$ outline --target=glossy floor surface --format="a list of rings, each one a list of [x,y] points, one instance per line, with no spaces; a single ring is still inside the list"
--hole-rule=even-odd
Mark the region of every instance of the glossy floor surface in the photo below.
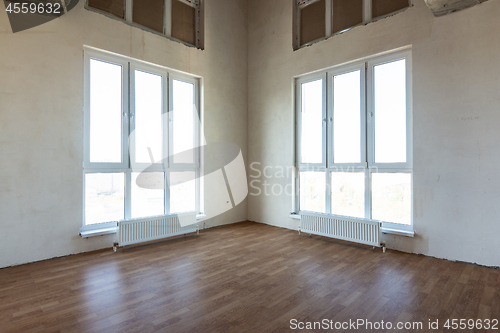
[[[387,330],[427,332],[429,323],[439,321],[439,329],[432,332],[442,331],[447,319],[500,319],[500,274],[499,270],[388,250],[385,254],[379,249],[321,237],[299,236],[297,232],[256,223],[246,222],[202,231],[199,236],[189,236],[147,245],[121,249],[115,254],[111,249],[39,262],[0,270],[0,332],[298,332],[290,328],[307,327],[307,322],[321,321],[333,327],[361,319],[375,326],[361,326],[349,332],[387,331],[374,329],[383,322],[391,324],[421,322],[423,329]]]

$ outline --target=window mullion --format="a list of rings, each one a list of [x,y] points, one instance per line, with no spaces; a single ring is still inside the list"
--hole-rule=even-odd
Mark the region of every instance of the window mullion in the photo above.
[[[133,0],[125,0],[125,18],[126,22],[131,23],[133,22]]]
[[[332,213],[331,208],[331,174],[330,170],[326,169],[325,172],[325,179],[326,183],[325,190],[325,211],[327,214],[331,214]]]
[[[366,71],[366,116],[366,137],[367,135],[366,142],[366,154],[367,158],[366,159],[368,168],[372,167],[374,163],[374,120],[373,116],[374,104],[373,69],[373,64],[368,64]]]
[[[372,196],[371,187],[371,173],[369,168],[366,168],[365,171],[365,218],[371,219],[371,200]]]
[[[163,96],[162,103],[162,135],[162,167],[165,172],[169,166],[169,132],[170,134],[169,127],[169,102],[170,98],[169,93],[169,73],[165,73],[162,80],[162,92]]]
[[[364,78],[365,82],[365,101],[364,105],[365,109],[364,116],[365,114],[365,163],[366,167],[365,174],[365,217],[371,219],[372,217],[372,194],[371,169],[374,159],[374,149],[373,134],[374,136],[373,128],[374,124],[373,119],[373,87],[372,66],[365,62],[365,74]],[[370,8],[371,6],[371,0],[363,0],[366,2],[370,2]],[[371,8],[370,9],[370,15],[371,13]]]
[[[168,75],[168,85],[167,89],[168,93],[168,102],[166,119],[167,123],[167,132],[168,130],[167,138],[168,154],[166,159],[167,167],[165,174],[165,213],[169,215],[171,211],[170,204],[170,173],[173,166],[173,79],[170,73]]]
[[[372,17],[372,0],[363,0],[363,18],[364,22],[368,22],[371,21]]]
[[[325,37],[327,38],[331,36],[332,34],[332,23],[333,11],[332,0],[326,0],[325,5],[326,5],[325,12],[326,17],[325,18]]]
[[[327,152],[328,148],[327,135],[327,129],[328,125],[327,118],[327,108],[328,100],[327,96],[328,90],[328,86],[327,82],[328,74],[324,73],[322,80],[322,90],[323,88],[322,95],[323,100],[322,103],[322,143],[323,141],[322,161],[321,166],[325,168],[327,167]]]
[[[164,199],[165,197],[164,204],[164,211],[166,215],[170,214],[170,171],[168,170],[166,170],[164,174],[164,176],[165,182],[164,180],[165,187],[164,185],[165,190]]]
[[[172,21],[172,0],[165,0],[164,5],[164,34],[169,37],[171,37]]]
[[[331,168],[334,164],[334,136],[333,129],[334,131],[333,114],[334,112],[333,107],[334,103],[333,98],[333,88],[334,90],[333,83],[333,75],[327,72],[326,79],[327,92],[326,96],[327,100],[326,106],[327,104],[326,117],[327,121],[326,122],[327,126],[326,131],[327,129],[327,140],[325,144],[327,148],[327,155],[326,164],[327,168]]]
[[[195,171],[195,209],[197,214],[201,213],[200,204],[200,184],[201,178],[200,176],[201,174],[199,169]]]
[[[324,93],[324,97],[326,100],[325,105],[326,109],[324,112],[324,123],[326,134],[324,137],[324,143],[326,154],[324,162],[325,167],[325,213],[331,214],[331,170],[328,169],[333,165],[333,125],[333,76],[326,72],[324,80],[325,80],[326,93]],[[327,13],[331,13],[331,0],[327,0]],[[330,22],[330,33],[331,31],[331,19]],[[328,19],[327,21],[327,27],[328,25]]]
[[[125,191],[124,189],[125,197],[124,199],[125,201],[124,205],[125,209],[124,216],[125,220],[131,219],[131,209],[132,199],[131,180],[132,158],[135,154],[131,154],[131,148],[129,145],[134,144],[129,141],[130,134],[133,130],[135,125],[134,122],[133,112],[134,106],[134,98],[131,97],[132,93],[135,93],[135,89],[132,88],[133,80],[131,72],[132,72],[132,65],[128,61],[126,71],[126,85],[124,85],[123,92],[127,101],[126,112],[124,116],[126,120],[126,124],[124,134],[124,148],[126,156],[127,169],[125,173]]]
[[[131,171],[130,169],[125,172],[125,209],[124,216],[125,220],[129,220],[131,217],[132,194],[131,185]]]
[[[163,128],[163,155],[162,164],[164,172],[164,214],[169,214],[170,210],[170,185],[167,177],[169,170],[170,162],[169,158],[170,148],[170,141],[171,141],[169,136],[171,132],[169,128],[169,118],[170,102],[171,98],[170,93],[170,74],[166,73],[163,80],[164,84],[163,91],[163,112],[162,116]]]
[[[369,137],[370,139],[369,122],[372,123],[369,119],[368,111],[369,109],[369,98],[368,94],[369,88],[368,69],[368,65],[365,61],[364,67],[364,71],[362,71],[361,96],[362,106],[361,110],[362,132],[361,132],[363,136],[361,141],[363,146],[362,149],[362,156],[365,158],[360,161],[364,162],[365,172],[364,171],[365,187],[365,195],[364,199],[365,203],[365,218],[371,219],[371,178],[369,160],[368,154],[370,142]],[[371,2],[371,0],[364,0],[365,4],[367,2]]]

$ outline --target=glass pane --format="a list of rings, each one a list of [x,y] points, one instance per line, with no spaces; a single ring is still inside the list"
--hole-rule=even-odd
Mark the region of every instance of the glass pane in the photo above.
[[[301,96],[302,100],[301,113],[302,117],[301,122],[301,163],[322,163],[323,141],[322,143],[323,113],[323,81],[321,79],[306,83],[301,85]]]
[[[333,109],[334,119],[334,163],[361,163],[361,126],[360,107],[361,109],[360,70],[335,76],[333,81],[333,99],[334,105]]]
[[[165,211],[164,206],[164,173],[147,172],[149,173],[132,173],[131,214],[132,218],[138,218],[152,216],[163,215]]]
[[[135,149],[135,160],[139,163],[150,163],[157,162],[162,159],[162,76],[156,75],[136,70],[135,73]]]
[[[121,220],[124,219],[124,173],[93,173],[85,175],[85,225]]]
[[[407,173],[372,173],[372,218],[377,220],[408,225],[411,225],[411,174]]]
[[[331,172],[331,210],[332,214],[364,218],[365,216],[365,173],[357,172]]]
[[[300,172],[300,210],[305,211],[309,211],[316,212],[325,213],[325,199],[326,183],[325,172],[317,172],[307,171],[305,172]]]
[[[195,112],[194,88],[194,84],[173,80],[173,145],[174,163],[194,163],[194,155],[192,151],[190,153],[180,154],[179,153],[190,150],[194,148],[194,116]]]
[[[375,133],[375,163],[389,163],[406,162],[406,61],[403,59],[389,63],[380,65],[374,67],[374,99]]]
[[[196,191],[195,172],[170,172],[170,213],[174,213],[189,212],[196,210]]]
[[[122,163],[122,158],[122,66],[91,59],[90,62],[90,162],[115,163]]]

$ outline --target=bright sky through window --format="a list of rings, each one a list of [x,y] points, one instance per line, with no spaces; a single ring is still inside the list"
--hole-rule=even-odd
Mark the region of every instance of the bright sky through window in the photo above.
[[[136,162],[141,163],[148,163],[157,162],[162,159],[162,101],[163,97],[162,90],[162,76],[156,75],[137,70],[135,70],[135,118]]]
[[[394,62],[378,65],[374,67],[374,100],[375,106],[374,110],[375,124],[375,163],[389,163],[406,162],[406,61],[403,59]]]
[[[194,148],[194,98],[194,84],[189,83],[177,80],[173,80],[173,145],[174,163],[194,163],[192,154],[187,154],[175,155],[177,154]]]
[[[121,154],[122,136],[122,66],[92,59],[90,61],[90,162],[97,162],[120,163],[122,158]]]
[[[302,84],[302,132],[301,141],[302,163],[322,163],[322,119],[323,115],[322,110],[322,96],[323,92],[322,87],[323,81],[321,80],[314,81]]]
[[[361,158],[360,145],[360,109],[361,105],[360,96],[360,70],[352,72],[334,76],[333,83],[333,100],[334,104],[333,108],[334,120],[334,163],[359,163]]]

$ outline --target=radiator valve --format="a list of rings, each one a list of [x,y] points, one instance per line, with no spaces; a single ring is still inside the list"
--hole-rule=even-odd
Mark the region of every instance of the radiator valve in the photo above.
[[[117,252],[117,248],[119,244],[118,242],[114,242],[113,245],[113,251],[116,252]]]

